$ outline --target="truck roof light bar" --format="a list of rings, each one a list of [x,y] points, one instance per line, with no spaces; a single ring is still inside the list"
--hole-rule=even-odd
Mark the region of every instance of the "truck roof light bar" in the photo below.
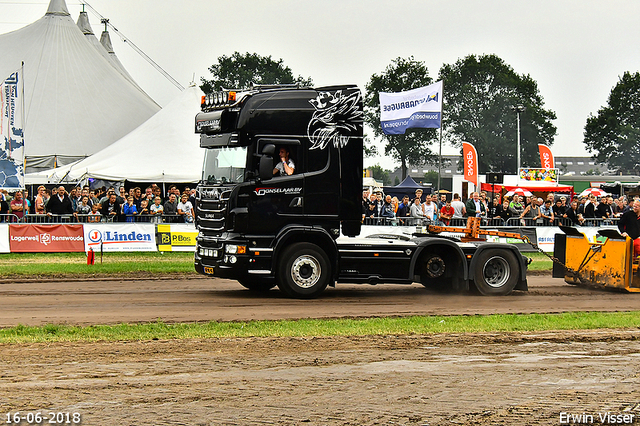
[[[205,95],[201,97],[201,108],[203,111],[213,109],[231,107],[242,97],[243,93],[238,96],[238,92],[234,91],[229,91],[225,90],[225,91],[216,92]]]

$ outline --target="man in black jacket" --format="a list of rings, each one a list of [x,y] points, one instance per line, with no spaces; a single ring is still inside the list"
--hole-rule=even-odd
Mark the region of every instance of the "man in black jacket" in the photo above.
[[[120,203],[118,203],[116,194],[113,191],[109,196],[105,202],[101,204],[101,212],[103,216],[109,221],[119,221],[122,213],[122,207]]]
[[[633,209],[626,212],[622,215],[618,223],[618,227],[622,235],[626,237],[627,236],[633,239],[634,245],[634,255],[637,256],[640,254],[640,201],[637,200],[633,202]]]
[[[56,215],[72,215],[74,211],[73,210],[72,202],[67,193],[64,186],[59,186],[57,193],[50,198],[46,205],[46,211],[49,216]]]
[[[572,225],[583,225],[584,221],[583,217],[581,213],[579,213],[578,207],[578,203],[575,199],[571,203],[570,208],[561,216],[570,220]]]

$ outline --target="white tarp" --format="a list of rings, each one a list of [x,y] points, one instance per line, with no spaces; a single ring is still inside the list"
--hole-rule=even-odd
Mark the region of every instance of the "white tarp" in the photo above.
[[[0,224],[0,253],[10,253],[9,234],[9,225],[7,224]]]
[[[200,108],[200,99],[203,92],[196,86],[190,86],[182,92],[169,104],[135,130],[109,146],[78,163],[39,173],[33,176],[27,176],[27,183],[43,183],[42,175],[49,176],[45,182],[73,182],[88,178],[101,179],[110,181],[163,182],[196,182],[200,180],[205,149],[199,147],[199,138],[194,129],[195,117]]]
[[[39,20],[18,30],[0,35],[0,79],[4,79],[21,67],[24,61],[25,118],[25,153],[27,170],[41,163],[53,168],[53,162],[67,164],[90,155],[111,144],[136,128],[160,109],[152,99],[133,84],[105,58],[87,38],[70,16],[64,0],[51,0],[46,14]]]

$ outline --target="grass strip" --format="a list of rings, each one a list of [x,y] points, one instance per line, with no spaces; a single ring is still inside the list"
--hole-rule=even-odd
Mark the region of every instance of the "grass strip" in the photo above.
[[[195,274],[193,263],[193,252],[138,252],[134,253],[104,253],[102,264],[100,262],[100,254],[96,252],[96,265],[86,265],[86,255],[82,253],[22,253],[0,254],[0,270],[7,275],[29,276],[33,275],[44,276],[90,276],[96,274],[120,274],[144,272],[161,274],[170,273]],[[552,269],[552,261],[541,253],[525,253],[525,256],[534,259],[527,269],[537,271]]]
[[[120,274],[144,272],[155,273],[195,273],[192,252],[146,252],[124,253],[104,253],[100,264],[100,254],[98,251],[95,255],[96,265],[87,265],[85,253],[16,253],[0,255],[0,268],[4,274],[19,275],[62,276],[66,275],[73,276],[89,276],[95,274],[107,274],[111,273]]]
[[[169,324],[161,321],[139,324],[98,325],[85,327],[53,324],[35,327],[21,325],[0,330],[0,343],[8,344],[21,343],[56,342],[128,341],[209,338],[258,337],[311,337],[424,334],[484,332],[503,332],[635,328],[640,327],[640,311],[625,312],[576,312],[556,314],[507,314],[460,316],[419,316],[388,318],[342,319],[325,320],[321,319],[234,322],[181,323]]]

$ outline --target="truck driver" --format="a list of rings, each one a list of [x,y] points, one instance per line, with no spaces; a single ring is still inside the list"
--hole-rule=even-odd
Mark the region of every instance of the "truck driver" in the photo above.
[[[276,165],[273,171],[273,175],[283,176],[292,175],[295,170],[295,166],[294,161],[290,159],[290,155],[289,151],[287,147],[282,146],[279,150],[279,155],[280,161]]]

